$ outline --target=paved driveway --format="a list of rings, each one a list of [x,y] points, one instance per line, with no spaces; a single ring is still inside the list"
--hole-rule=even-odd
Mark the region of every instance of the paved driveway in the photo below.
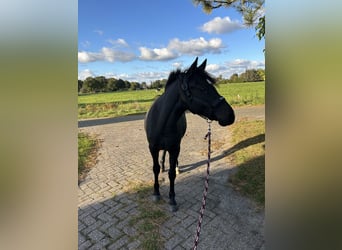
[[[138,213],[136,199],[127,193],[127,185],[140,181],[153,181],[152,163],[145,135],[142,116],[133,117],[79,122],[80,130],[89,133],[97,134],[99,139],[103,140],[97,164],[88,174],[85,180],[79,186],[78,202],[79,210],[79,249],[140,249],[140,242],[133,239],[137,231],[129,223],[131,217]],[[233,146],[229,143],[230,133],[229,127],[221,127],[214,121],[212,127],[212,141],[224,143],[220,149],[212,152],[211,172],[209,183],[209,190],[198,249],[264,249],[264,211],[256,208],[255,204],[247,198],[240,195],[227,185],[227,179],[234,166],[227,161],[223,152]],[[164,249],[190,249],[193,245],[201,203],[206,169],[206,158],[207,142],[203,138],[207,131],[207,123],[203,118],[187,113],[188,128],[185,136],[182,141],[179,162],[182,173],[177,176],[175,185],[176,199],[180,209],[174,213],[170,212],[167,204],[163,205],[170,217],[162,226],[161,233],[165,240]],[[264,106],[236,109],[237,119],[264,119]],[[161,195],[167,200],[169,187],[167,172],[161,174],[159,178],[165,180],[161,185]]]

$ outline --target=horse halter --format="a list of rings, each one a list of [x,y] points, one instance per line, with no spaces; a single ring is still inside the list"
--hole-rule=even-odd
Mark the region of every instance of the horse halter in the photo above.
[[[210,108],[210,115],[213,115],[213,111],[219,104],[225,100],[226,99],[222,96],[220,96],[212,102],[210,103],[196,97],[192,95],[188,82],[188,77],[180,77],[180,83],[181,93],[183,101],[187,104],[188,107],[186,108],[190,108],[190,106],[196,102],[199,104],[203,104],[202,105]]]

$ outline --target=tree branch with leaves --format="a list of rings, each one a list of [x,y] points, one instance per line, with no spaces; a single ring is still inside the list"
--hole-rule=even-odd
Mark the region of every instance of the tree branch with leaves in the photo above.
[[[264,0],[192,0],[196,6],[201,5],[204,12],[210,14],[213,9],[221,8],[219,7],[230,8],[228,7],[234,8],[239,12],[240,12],[243,17],[244,23],[247,27],[251,27],[255,26],[257,36],[259,40],[263,39],[265,35],[265,17],[264,4]]]

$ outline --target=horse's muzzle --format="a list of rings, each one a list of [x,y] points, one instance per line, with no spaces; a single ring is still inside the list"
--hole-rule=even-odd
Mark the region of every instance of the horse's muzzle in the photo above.
[[[230,119],[232,118],[225,120],[220,120],[218,121],[219,125],[223,126],[227,126],[233,124],[235,120],[235,115],[233,119]]]
[[[217,120],[220,126],[227,126],[233,124],[235,121],[235,115],[234,111],[228,103],[224,102],[222,102],[219,108],[216,113]]]

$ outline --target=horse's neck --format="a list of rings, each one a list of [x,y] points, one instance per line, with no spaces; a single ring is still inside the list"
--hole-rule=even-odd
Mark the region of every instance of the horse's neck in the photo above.
[[[164,105],[166,106],[165,113],[166,125],[168,126],[172,126],[176,124],[181,115],[185,112],[185,108],[181,101],[178,90],[178,86],[179,85],[175,84],[171,86],[170,85],[168,89],[164,94],[165,101]]]
[[[167,92],[166,90],[161,98],[163,98],[163,104],[160,111],[160,122],[164,125],[160,126],[160,127],[164,129],[167,128],[173,128],[176,126],[177,122],[182,114],[185,112],[185,108],[181,101],[179,94],[178,87],[178,86],[175,82],[174,84],[168,87]]]

